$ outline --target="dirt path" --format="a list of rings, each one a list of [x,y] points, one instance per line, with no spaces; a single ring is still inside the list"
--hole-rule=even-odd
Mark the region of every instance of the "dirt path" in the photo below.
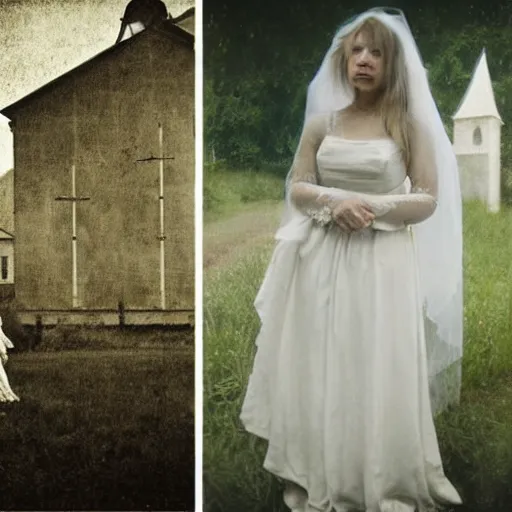
[[[203,264],[206,271],[217,268],[224,267],[241,256],[260,244],[271,240],[279,223],[283,204],[274,202],[256,203],[232,216],[204,224],[203,243]]]

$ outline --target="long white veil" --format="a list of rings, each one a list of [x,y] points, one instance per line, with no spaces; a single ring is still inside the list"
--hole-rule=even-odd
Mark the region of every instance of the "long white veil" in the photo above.
[[[403,13],[397,10],[390,14],[385,8],[375,8],[351,19],[338,30],[320,68],[308,88],[306,119],[311,116],[343,109],[353,101],[354,93],[348,86],[342,86],[334,80],[336,61],[331,57],[342,40],[366,19],[373,16],[385,24],[397,35],[404,52],[408,81],[408,107],[410,115],[421,122],[432,142],[429,146],[435,148],[435,160],[438,176],[438,206],[432,217],[412,228],[418,259],[421,293],[423,298],[432,408],[435,413],[459,400],[460,391],[463,330],[462,291],[462,209],[458,170],[456,158],[429,87],[427,74],[412,34]],[[294,208],[289,199],[287,178],[287,202],[280,229],[275,237],[279,240],[293,242],[303,238],[308,220]]]

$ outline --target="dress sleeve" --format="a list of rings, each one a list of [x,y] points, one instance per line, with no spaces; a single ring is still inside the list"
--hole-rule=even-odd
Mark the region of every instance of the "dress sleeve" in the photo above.
[[[336,200],[332,193],[333,189],[318,185],[317,152],[327,132],[329,117],[322,115],[313,117],[306,121],[292,165],[289,190],[291,202],[303,213],[312,217],[319,221],[327,214],[324,220],[326,224],[330,221],[329,211],[334,207]]]
[[[291,199],[297,208],[326,225],[330,220],[329,216],[335,206],[341,201],[353,198],[361,198],[370,208],[377,217],[373,229],[392,230],[402,229],[408,225],[424,221],[434,213],[437,205],[437,171],[434,154],[435,148],[431,145],[428,137],[421,136],[423,132],[419,124],[410,125],[410,138],[411,158],[408,172],[411,183],[411,193],[389,194],[364,194],[338,188],[318,186],[316,166],[316,152],[323,137],[319,140],[319,119],[306,126],[295,158],[291,182]]]

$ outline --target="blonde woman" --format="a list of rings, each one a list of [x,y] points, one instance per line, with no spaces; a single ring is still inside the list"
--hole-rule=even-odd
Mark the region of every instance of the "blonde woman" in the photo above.
[[[403,14],[376,9],[366,12],[340,28],[309,90],[304,128],[287,183],[287,209],[277,236],[277,246],[255,304],[262,323],[257,342],[257,352],[241,415],[246,430],[269,441],[264,467],[285,481],[284,503],[295,512],[317,511],[424,512],[462,501],[444,473],[433,420],[434,413],[457,401],[460,383],[460,362],[462,354],[462,259],[461,204],[456,161],[428,85],[426,72]]]

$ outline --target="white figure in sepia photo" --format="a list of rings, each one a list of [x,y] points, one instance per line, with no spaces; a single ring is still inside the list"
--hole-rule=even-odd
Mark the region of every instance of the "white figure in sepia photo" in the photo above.
[[[8,350],[14,348],[14,346],[10,339],[4,334],[2,327],[2,320],[0,317],[0,402],[6,403],[7,402],[15,402],[19,401],[19,397],[14,393],[11,387],[5,370],[5,366],[9,359]]]
[[[190,510],[194,509],[194,324],[195,42],[195,4],[189,0],[76,0],[65,3],[51,0],[0,1],[2,53],[0,60],[0,239],[2,270],[0,313],[5,334],[0,347],[11,347],[8,364],[2,370],[0,401],[3,395],[20,400],[1,407],[0,440],[15,439],[16,451],[6,453],[0,464],[0,476],[4,484],[0,505],[3,509],[64,510]]]

